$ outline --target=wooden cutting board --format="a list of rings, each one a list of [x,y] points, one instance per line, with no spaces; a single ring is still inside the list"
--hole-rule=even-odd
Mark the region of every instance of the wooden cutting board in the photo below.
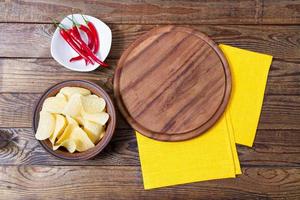
[[[120,110],[131,126],[145,136],[158,140],[167,141],[177,141],[186,140],[197,136],[204,132],[214,124],[220,117],[224,111],[229,100],[231,88],[231,80],[230,71],[226,60],[223,54],[215,43],[207,36],[193,29],[173,26],[166,26],[153,29],[139,38],[124,52],[119,61],[115,72],[114,81],[114,91],[117,103]]]

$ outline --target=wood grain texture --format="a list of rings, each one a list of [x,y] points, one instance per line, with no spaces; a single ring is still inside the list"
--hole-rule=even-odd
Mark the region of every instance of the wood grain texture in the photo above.
[[[265,95],[259,126],[259,128],[264,129],[300,129],[300,125],[299,121],[300,115],[300,96],[294,95]],[[1,110],[0,115],[0,127],[10,128],[19,127],[31,127],[32,116],[33,106],[35,102],[40,96],[42,94],[34,93],[36,94],[24,93],[0,93],[0,106]],[[117,112],[117,128],[125,127],[129,128],[128,124],[124,120]]]
[[[194,25],[192,26],[187,26],[204,33],[211,37],[216,43],[222,43],[258,52],[270,54],[279,59],[292,60],[299,60],[300,50],[300,26],[280,26],[276,25],[256,26],[234,25]],[[32,58],[37,57],[51,57],[50,52],[50,40],[55,28],[50,24],[28,24],[0,23],[0,38],[6,38],[0,42],[0,57],[28,57]],[[140,36],[154,27],[156,25],[121,25],[107,24],[111,27],[113,36],[112,46],[109,58],[116,58],[118,59],[127,46]]]
[[[119,1],[115,0],[111,1],[75,1],[69,0],[65,1],[55,0],[54,1],[40,0],[37,2],[33,0],[24,1],[14,0],[9,1],[1,1],[0,8],[3,12],[0,15],[0,22],[44,22],[51,23],[53,18],[60,18],[71,13],[85,13],[97,17],[106,22],[112,23],[161,24],[276,24],[300,24],[299,1],[285,0],[286,1],[258,0],[254,1],[250,0],[232,1],[228,0],[220,1],[194,1],[190,0],[186,1],[180,0],[176,1],[166,0],[168,1],[156,0],[136,1],[132,0],[126,1]]]
[[[13,0],[0,2],[0,29],[0,128],[0,137],[0,199],[72,199],[77,198],[100,199],[193,199],[300,199],[300,155],[299,141],[300,129],[300,25],[300,1],[286,0],[276,1],[272,0],[212,1],[165,1],[155,0],[137,1],[133,0],[125,1],[80,1]],[[133,131],[118,113],[118,128],[112,141],[106,149],[93,160],[76,163],[59,160],[45,152],[33,136],[32,130],[26,127],[31,126],[32,106],[34,102],[46,88],[60,81],[75,78],[95,81],[112,95],[112,79],[117,60],[128,45],[150,29],[163,24],[179,24],[193,28],[208,35],[216,42],[273,55],[275,59],[272,64],[268,79],[263,108],[255,142],[252,148],[238,146],[238,151],[244,173],[237,179],[218,180],[165,188],[148,191],[143,191],[136,141]],[[79,12],[99,17],[112,28],[113,36],[112,48],[108,61],[112,68],[99,70],[89,73],[72,72],[63,68],[50,58],[50,41],[54,28],[51,24],[51,18],[59,19],[73,12]],[[61,185],[62,191],[58,190]]]
[[[35,138],[31,128],[19,128],[3,129],[0,129],[0,163],[3,165],[57,165],[61,166],[78,165],[117,166],[138,166],[140,165],[137,147],[136,138],[132,129],[117,129],[112,140],[106,148],[97,156],[94,159],[86,161],[74,162],[57,159],[46,152]],[[298,136],[300,132],[299,130],[258,130],[254,146],[251,148],[242,146],[238,146],[239,159],[240,159],[242,167],[261,166],[275,166],[296,167],[300,167],[300,150],[299,146],[300,140]]]
[[[300,167],[299,153],[300,107],[300,1],[290,0],[249,0],[199,1],[147,0],[143,1],[129,0],[98,1],[60,0],[49,1],[43,0],[7,0],[0,3],[0,127],[9,127],[0,129],[0,199],[158,199],[300,199]],[[75,78],[93,80],[111,93],[113,72],[117,60],[128,45],[150,29],[163,24],[180,24],[205,33],[218,43],[223,43],[242,48],[273,55],[274,59],[269,75],[264,104],[256,138],[253,148],[237,146],[244,174],[237,179],[218,180],[164,188],[148,191],[143,191],[135,135],[119,114],[118,118],[118,129],[113,140],[105,150],[93,160],[74,164],[69,162],[59,160],[45,152],[34,138],[30,128],[15,128],[17,127],[30,127],[33,101],[49,86],[62,80]],[[59,66],[54,60],[50,59],[50,40],[54,29],[51,23],[52,18],[60,19],[71,12],[89,14],[100,18],[112,28],[113,41],[109,59],[110,68],[89,73],[78,73],[69,71]]]
[[[57,83],[65,80],[76,79],[89,80],[95,82],[103,88],[108,92],[112,94],[112,81],[114,70],[116,64],[116,60],[107,60],[110,67],[106,68],[99,68],[95,71],[82,73],[69,70],[63,67],[53,59],[0,59],[0,75],[1,79],[0,92],[9,93],[9,92],[20,93],[41,93],[51,86]]]
[[[122,55],[115,70],[114,81],[114,92],[116,101],[120,111],[134,129],[146,136],[157,140],[166,141],[180,141],[189,139],[198,136],[212,126],[224,112],[230,96],[231,88],[231,78],[229,66],[223,54],[216,44],[208,37],[200,32],[185,27],[169,26],[166,26],[153,29],[136,40],[130,46]]]
[[[108,60],[110,67],[108,68],[99,68],[93,72],[83,73],[71,71],[61,66],[55,61],[52,59],[15,59],[7,58],[9,59],[2,58],[0,61],[0,78],[1,76],[0,92],[5,93],[42,93],[47,88],[60,81],[72,79],[82,79],[94,81],[102,87],[106,89],[106,91],[112,94],[113,89],[112,80],[117,61],[116,59]],[[265,93],[267,95],[300,95],[300,62],[274,59],[270,69],[267,86]]]
[[[212,181],[208,181],[178,186],[169,187],[153,190],[145,191],[142,187],[140,168],[131,166],[88,167],[67,166],[69,167],[57,166],[53,167],[47,166],[1,166],[0,171],[1,176],[0,183],[0,192],[1,196],[8,196],[13,199],[72,199],[75,197],[80,199],[153,199],[158,197],[161,199],[209,199],[212,197],[215,199],[230,199],[233,197],[237,197],[241,199],[265,199],[269,198],[292,199],[299,199],[300,195],[300,168],[243,168],[244,175],[235,179],[228,179]],[[126,188],[126,193],[123,189]]]

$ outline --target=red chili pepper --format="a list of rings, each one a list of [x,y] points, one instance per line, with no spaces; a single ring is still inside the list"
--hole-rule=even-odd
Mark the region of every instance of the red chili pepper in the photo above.
[[[86,34],[88,38],[88,46],[92,51],[94,47],[94,45],[95,41],[94,43],[95,38],[94,38],[92,33],[90,29],[86,26],[82,25],[80,25],[79,28],[81,30],[86,33]]]
[[[89,57],[86,53],[86,52],[83,51],[78,44],[78,42],[77,42],[73,39],[72,34],[75,34],[72,31],[70,32],[71,34],[65,30],[64,29],[60,29],[60,33],[61,35],[68,44],[80,55],[86,60],[92,63],[92,64],[94,63]]]
[[[94,37],[94,48],[93,52],[95,55],[98,51],[100,46],[100,41],[98,33],[95,27],[92,22],[88,21],[82,14],[82,17],[87,25],[91,31]]]
[[[81,30],[86,33],[86,34],[88,38],[88,46],[92,51],[94,47],[94,38],[92,32],[88,29],[89,28],[83,25],[80,25],[79,28]],[[71,58],[70,61],[71,62],[77,61],[82,59],[82,58],[79,54],[79,56]],[[77,36],[76,31],[74,31],[74,36],[78,37],[82,38],[81,37],[76,26],[76,28],[75,27],[71,28],[74,29],[74,28],[77,30],[78,34]]]
[[[72,17],[72,18],[71,20],[68,16],[67,19],[69,19],[72,23],[73,25],[71,29],[67,30],[70,31],[68,32],[73,31],[76,36],[80,37],[80,34],[78,30],[77,25],[74,20],[73,18],[73,14]]]
[[[68,31],[66,31],[63,25],[61,25],[63,28],[60,27],[60,25],[56,25],[61,28],[60,33],[62,36],[71,47],[80,55],[85,59],[93,64],[94,63],[93,60],[104,67],[107,67],[108,65],[100,60],[80,37],[78,37],[77,29],[77,31],[72,29]]]
[[[93,53],[97,54],[95,53],[97,53],[99,49],[100,43],[99,37],[96,29],[94,25],[90,22],[87,23],[89,24],[87,24],[94,36],[95,40]]]
[[[71,31],[75,32],[73,33],[78,37],[80,37],[80,34],[76,26],[73,26],[72,28],[68,30],[69,32]]]
[[[76,37],[80,37],[80,34],[76,26],[74,26],[74,27],[68,30],[67,31],[69,35],[72,31],[75,36],[76,34]],[[69,60],[71,62],[79,61],[80,60],[84,58],[79,54],[77,57],[74,57]],[[92,62],[88,61],[90,60],[84,59],[85,61],[85,65],[87,65]]]
[[[109,65],[103,62],[95,55],[94,54],[91,49],[87,46],[83,40],[75,35],[74,34],[72,30],[70,33],[71,39],[75,41],[82,49],[86,54],[96,62],[104,67],[106,67]]]
[[[77,27],[77,25],[73,19],[73,15],[72,14],[72,18],[71,20],[68,16],[67,18],[71,21],[72,21],[73,25],[73,27],[66,32],[70,32],[68,33],[73,32],[76,37],[81,37]],[[78,61],[84,58],[80,55],[79,56],[71,58],[69,61],[71,62]],[[90,62],[88,60],[84,59],[85,60],[85,64],[88,65]],[[92,46],[93,46],[92,42],[91,45]]]

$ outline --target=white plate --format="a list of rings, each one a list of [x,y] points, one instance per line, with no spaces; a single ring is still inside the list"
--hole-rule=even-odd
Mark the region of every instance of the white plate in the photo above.
[[[73,57],[79,56],[69,45],[62,37],[59,32],[59,28],[57,28],[54,33],[51,42],[51,54],[54,59],[59,63],[65,67],[71,70],[77,71],[86,72],[94,70],[100,66],[96,63],[94,64],[89,64],[86,66],[84,60],[77,61],[71,63],[69,60]],[[111,29],[103,22],[100,20],[91,16],[83,15],[87,20],[93,23],[97,30],[100,42],[100,46],[99,50],[96,55],[102,61],[104,61],[108,55],[111,47],[112,37]],[[72,15],[69,15],[60,22],[67,28],[71,28],[73,24],[67,17],[72,18]],[[73,14],[74,21],[80,24],[85,24],[84,20],[80,14]],[[82,37],[86,43],[87,40],[86,35],[82,33]]]

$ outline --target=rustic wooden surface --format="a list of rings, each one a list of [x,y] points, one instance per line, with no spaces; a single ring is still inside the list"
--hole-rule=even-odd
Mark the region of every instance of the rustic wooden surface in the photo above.
[[[227,105],[230,96],[231,88],[231,79],[230,70],[225,57],[217,45],[208,37],[202,33],[190,28],[171,26],[162,26],[151,30],[132,43],[124,52],[119,60],[118,65],[114,73],[114,95],[119,109],[127,121],[133,128],[146,136],[157,140],[166,141],[180,141],[190,139],[200,135],[213,125],[223,113]],[[199,110],[200,106],[205,109]],[[165,114],[160,115],[161,111]]]
[[[12,0],[8,1],[0,1],[0,173],[0,199],[113,199],[270,199],[300,199],[300,1],[287,0],[277,1],[272,0],[214,1],[133,1],[81,1]],[[46,153],[34,138],[31,130],[32,106],[44,90],[51,85],[60,81],[73,78],[93,80],[100,84],[112,95],[112,79],[117,60],[128,45],[143,33],[158,25],[178,24],[196,29],[207,34],[217,42],[273,55],[274,59],[269,74],[265,97],[256,139],[253,148],[238,146],[239,156],[244,173],[236,179],[215,180],[170,187],[147,191],[143,190],[136,140],[132,130],[119,114],[116,135],[105,151],[92,160],[76,163],[58,160]],[[51,23],[51,18],[60,18],[73,12],[80,12],[101,18],[112,28],[113,36],[112,50],[108,59],[111,68],[87,73],[71,72],[58,65],[50,56],[50,39],[54,29]]]

